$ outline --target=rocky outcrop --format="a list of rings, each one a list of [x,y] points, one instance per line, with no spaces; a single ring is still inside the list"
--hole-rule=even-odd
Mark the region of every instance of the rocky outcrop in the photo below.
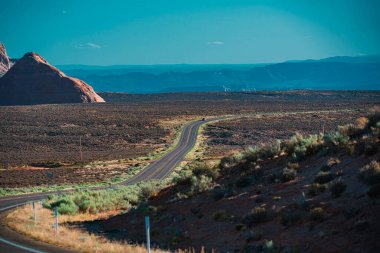
[[[26,54],[14,64],[14,65],[0,80],[0,105],[20,105],[43,104],[78,103],[88,103],[105,102],[93,89],[90,85],[78,79],[67,76],[58,69],[51,65],[39,55],[33,52]]]
[[[0,77],[2,76],[9,70],[10,66],[10,62],[6,52],[5,46],[0,42]]]

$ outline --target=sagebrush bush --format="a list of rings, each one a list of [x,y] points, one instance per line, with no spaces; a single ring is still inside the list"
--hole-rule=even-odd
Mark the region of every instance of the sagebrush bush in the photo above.
[[[301,160],[308,156],[313,154],[315,153],[320,149],[321,145],[321,136],[317,135],[310,135],[306,137],[298,133],[297,133],[293,136],[292,136],[290,140],[283,143],[283,146],[284,152],[291,156],[293,159],[297,160]]]
[[[316,176],[314,180],[315,183],[324,184],[329,182],[333,180],[335,177],[332,173],[328,171],[326,172],[320,171],[322,172],[319,172]]]
[[[342,147],[346,147],[350,140],[350,137],[337,131],[338,132],[333,132],[325,134],[324,138],[325,144],[329,146]]]
[[[346,190],[347,186],[344,182],[344,181],[340,179],[333,182],[332,183],[330,187],[330,191],[332,195],[332,196],[336,198],[341,196]]]
[[[220,162],[219,167],[221,170],[231,167],[237,163],[241,161],[234,156],[226,156],[222,158],[221,158]]]
[[[337,158],[332,157],[330,158],[329,158],[326,164],[328,166],[332,167],[341,163],[341,161]]]
[[[247,228],[245,224],[240,223],[235,226],[235,227],[237,231],[245,231]]]
[[[124,210],[128,209],[133,205],[142,200],[142,196],[141,189],[146,186],[152,184],[151,181],[137,185],[114,188],[115,189],[95,190],[86,190],[78,191],[61,195],[51,195],[44,201],[43,205],[45,208],[52,209],[58,207],[59,214],[73,215],[79,213],[96,213],[111,210],[124,209]]]
[[[213,180],[213,179],[204,175],[199,176],[201,177],[192,176],[191,179],[191,193],[199,193],[212,189],[214,185]]]
[[[368,185],[380,184],[380,164],[376,161],[371,161],[370,164],[367,165],[360,169],[358,176],[361,181]]]
[[[213,215],[213,219],[216,221],[225,221],[227,218],[227,214],[224,210],[220,210],[216,212]]]
[[[323,192],[325,192],[326,188],[327,188],[325,184],[324,184],[315,183],[311,184],[309,189],[308,191],[308,195],[311,196],[315,196]]]
[[[270,213],[266,208],[262,207],[256,207],[250,211],[243,219],[243,222],[249,226],[253,226],[251,225],[262,223],[267,221],[271,218],[271,214]]]
[[[243,159],[246,161],[251,162],[255,162],[259,159],[268,159],[273,158],[276,156],[280,155],[282,151],[282,144],[280,140],[276,140],[275,143],[270,145],[266,145],[260,148],[255,147],[251,147],[246,151],[243,154]]]
[[[287,182],[295,179],[297,174],[296,170],[292,169],[284,168],[282,172],[281,177],[282,182]]]
[[[148,199],[157,195],[160,190],[160,185],[153,183],[149,184],[145,184],[145,185],[141,187],[141,191],[140,192],[142,198],[144,199]]]
[[[320,207],[315,207],[317,208],[312,208],[309,213],[309,218],[314,221],[319,221],[323,219],[324,215],[324,209]]]
[[[293,170],[297,171],[301,168],[300,167],[299,163],[288,163],[287,166],[287,168]]]
[[[218,169],[209,166],[205,163],[196,163],[192,171],[193,175],[197,176],[195,177],[200,177],[203,175],[207,177],[211,178],[215,181],[219,174],[217,170]]]

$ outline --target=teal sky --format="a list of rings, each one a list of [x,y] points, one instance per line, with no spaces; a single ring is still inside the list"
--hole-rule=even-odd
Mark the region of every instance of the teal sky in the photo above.
[[[50,0],[2,0],[0,11],[0,40],[5,44],[10,57],[21,57],[25,52],[34,51],[40,54],[53,64],[77,64],[100,65],[129,64],[205,64],[278,62],[288,60],[319,58],[341,55],[380,54],[380,1],[374,0],[314,0],[261,0],[149,0],[122,1],[108,0],[85,1],[69,0],[54,1]]]

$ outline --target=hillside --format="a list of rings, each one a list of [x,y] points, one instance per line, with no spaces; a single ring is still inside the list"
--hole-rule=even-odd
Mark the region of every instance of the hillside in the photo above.
[[[191,169],[183,172],[173,180],[173,185],[163,190],[157,194],[154,189],[147,189],[145,196],[153,196],[128,212],[103,221],[85,223],[85,227],[92,232],[98,232],[112,240],[126,240],[140,243],[145,241],[144,216],[148,214],[151,218],[152,241],[154,245],[167,249],[194,249],[198,251],[204,246],[207,252],[213,249],[217,252],[379,252],[380,244],[377,238],[380,231],[380,180],[379,150],[380,114],[376,112],[367,118],[359,118],[356,123],[340,127],[338,131],[325,134],[305,136],[297,135],[286,141],[273,143],[260,149],[251,149],[237,155],[223,158],[218,167],[211,168],[204,164],[194,164]]]
[[[62,72],[51,65],[39,55],[35,53],[27,53],[19,60],[11,68],[0,80],[0,105],[21,105],[44,104],[77,103],[84,103],[105,102],[100,96],[96,94],[91,86],[81,80],[67,76]]]

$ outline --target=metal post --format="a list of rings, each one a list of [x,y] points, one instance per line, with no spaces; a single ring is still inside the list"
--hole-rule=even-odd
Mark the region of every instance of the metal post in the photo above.
[[[56,234],[58,234],[58,207],[56,207],[54,208],[55,214],[55,226]]]
[[[82,154],[82,148],[81,139],[81,135],[80,138],[80,160],[82,163],[82,157],[83,159]]]
[[[34,215],[34,225],[38,224],[37,223],[37,219],[36,208],[35,202],[32,202],[33,209]]]
[[[146,234],[147,246],[146,244],[147,249],[147,253],[150,253],[150,227],[149,216],[146,216],[145,219]]]

